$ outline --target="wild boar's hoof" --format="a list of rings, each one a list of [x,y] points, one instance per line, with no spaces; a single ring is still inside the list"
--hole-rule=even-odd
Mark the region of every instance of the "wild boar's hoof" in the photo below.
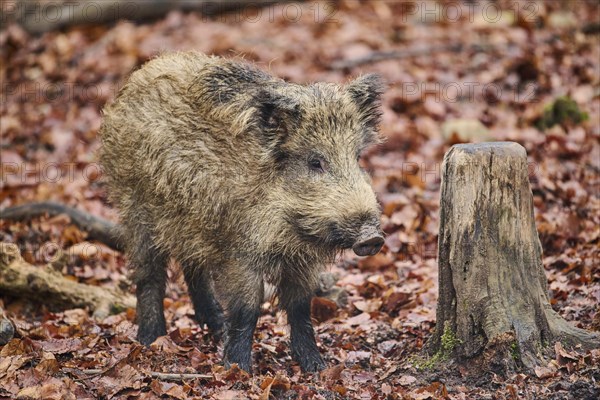
[[[207,321],[207,324],[210,334],[215,342],[220,342],[223,338],[223,321],[221,320],[217,320],[215,321]]]
[[[138,341],[142,344],[148,346],[152,344],[158,337],[166,335],[166,328],[150,328],[144,329],[140,326],[137,337]]]
[[[233,364],[237,364],[239,368],[245,371],[249,374],[252,375],[252,368],[251,361],[247,360],[248,361],[241,361],[243,360],[238,361],[230,360],[227,358],[225,358],[223,363],[226,370],[229,370],[232,366]]]
[[[223,338],[224,320],[224,315],[222,309],[214,299],[212,305],[203,311],[205,312],[196,311],[196,319],[200,326],[206,324],[208,328],[210,334],[215,342],[219,342]]]
[[[355,254],[359,256],[367,256],[374,255],[378,253],[382,247],[384,243],[384,238],[380,235],[376,235],[369,238],[360,241],[354,244],[352,248]]]
[[[298,357],[298,361],[300,365],[303,372],[311,373],[320,371],[328,367],[325,362],[319,354],[311,354],[309,353]]]

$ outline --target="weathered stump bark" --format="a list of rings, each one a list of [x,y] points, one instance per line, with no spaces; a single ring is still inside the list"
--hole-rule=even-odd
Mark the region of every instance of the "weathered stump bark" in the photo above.
[[[600,336],[571,326],[551,309],[547,289],[547,281],[542,264],[542,251],[535,225],[532,196],[529,184],[526,151],[520,144],[509,142],[455,145],[446,153],[442,169],[439,246],[439,294],[436,331],[428,344],[428,349],[432,354],[444,352],[461,362],[468,361],[470,365],[506,373],[520,367],[533,368],[541,362],[545,349],[551,349],[556,341],[572,345],[579,344],[586,348],[600,347]]]

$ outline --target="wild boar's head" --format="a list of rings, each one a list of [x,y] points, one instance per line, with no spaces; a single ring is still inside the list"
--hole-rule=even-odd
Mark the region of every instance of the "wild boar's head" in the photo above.
[[[370,145],[378,143],[380,139],[377,130],[381,115],[380,100],[384,85],[377,75],[365,75],[344,86],[335,84],[321,83],[305,86],[291,84],[262,88],[255,97],[258,120],[257,124],[266,152],[266,157],[272,160],[271,167],[282,188],[279,194],[278,206],[284,218],[301,239],[313,245],[333,251],[351,248],[358,256],[375,255],[382,247],[384,240],[380,225],[381,211],[370,183],[370,178],[359,164],[360,153]]]

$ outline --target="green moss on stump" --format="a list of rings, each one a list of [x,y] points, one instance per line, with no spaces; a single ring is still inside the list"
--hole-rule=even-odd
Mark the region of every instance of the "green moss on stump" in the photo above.
[[[449,321],[446,321],[441,339],[440,349],[432,356],[426,359],[422,358],[413,361],[414,365],[419,369],[433,369],[438,363],[448,361],[456,346],[462,342],[457,338],[455,333],[450,326]]]
[[[517,342],[516,341],[511,344],[510,351],[512,359],[516,361],[520,360],[520,350]]]

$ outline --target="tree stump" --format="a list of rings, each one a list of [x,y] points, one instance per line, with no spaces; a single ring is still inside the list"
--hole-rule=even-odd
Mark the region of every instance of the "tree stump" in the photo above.
[[[468,361],[469,365],[502,373],[507,373],[523,367],[530,370],[542,362],[545,350],[551,350],[555,341],[568,345],[582,345],[585,349],[600,347],[600,335],[573,327],[552,310],[547,290],[547,281],[542,264],[542,250],[535,225],[532,194],[529,184],[526,151],[521,145],[511,142],[454,145],[445,156],[442,168],[439,245],[439,293],[436,330],[427,347],[430,353],[453,357],[460,362]]]

